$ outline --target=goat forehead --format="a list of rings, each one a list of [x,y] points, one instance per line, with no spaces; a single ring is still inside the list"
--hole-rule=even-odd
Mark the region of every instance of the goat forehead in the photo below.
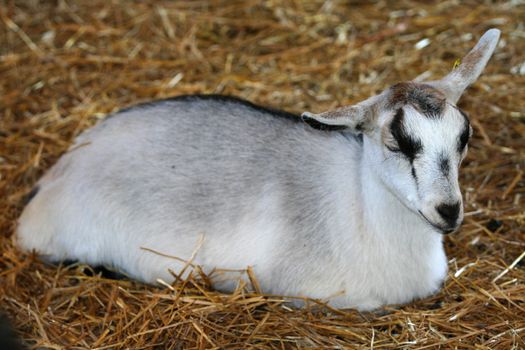
[[[419,111],[412,107],[405,107],[405,128],[410,135],[420,140],[423,146],[423,152],[440,153],[447,153],[452,152],[457,153],[456,151],[459,140],[459,136],[468,125],[465,124],[465,118],[455,107],[447,106],[444,110],[441,118],[429,118],[423,117]]]
[[[402,106],[410,106],[416,109],[423,115],[429,118],[439,118],[443,115],[446,105],[446,97],[442,92],[429,85],[420,83],[408,82],[404,82],[393,85],[390,89],[389,106],[396,108]]]

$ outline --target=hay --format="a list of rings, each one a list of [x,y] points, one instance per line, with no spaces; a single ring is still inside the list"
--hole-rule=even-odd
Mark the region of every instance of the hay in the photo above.
[[[416,4],[408,1],[369,3],[325,1],[179,1],[175,2],[91,1],[29,1],[0,2],[0,248],[0,308],[10,315],[24,340],[35,348],[63,349],[170,348],[174,349],[211,348],[301,348],[512,349],[525,348],[525,215],[524,211],[525,63],[525,8],[518,0],[493,4],[446,2]],[[125,280],[109,280],[93,273],[87,266],[51,267],[16,251],[10,241],[25,196],[40,175],[56,161],[76,135],[112,111],[140,101],[181,94],[210,92],[235,95],[260,103],[299,112],[306,110],[318,111],[361,100],[391,84],[416,77],[436,78],[447,72],[485,30],[495,26],[503,30],[503,40],[480,80],[466,94],[459,105],[470,114],[475,133],[461,177],[465,194],[466,218],[461,231],[445,239],[451,270],[444,289],[433,297],[374,313],[325,309],[315,306],[299,310],[287,308],[280,298],[250,293],[241,288],[229,296],[209,290],[204,277],[169,286],[152,287]]]

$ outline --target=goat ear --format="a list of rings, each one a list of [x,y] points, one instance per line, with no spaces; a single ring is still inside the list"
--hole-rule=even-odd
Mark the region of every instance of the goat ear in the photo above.
[[[370,98],[355,105],[345,106],[317,114],[306,112],[302,113],[301,118],[308,124],[316,129],[329,130],[342,130],[347,129],[354,132],[361,133],[373,130],[375,123],[377,112],[382,95],[378,95]]]
[[[459,66],[442,79],[438,81],[430,82],[431,85],[444,92],[448,100],[454,103],[458,101],[465,89],[470,85],[477,80],[493,53],[500,37],[500,30],[496,29],[490,29],[482,36],[474,48],[464,57]]]

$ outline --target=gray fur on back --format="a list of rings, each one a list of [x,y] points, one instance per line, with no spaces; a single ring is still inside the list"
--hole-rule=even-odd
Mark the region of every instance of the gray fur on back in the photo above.
[[[170,213],[176,221],[208,226],[207,233],[213,234],[213,224],[226,218],[233,220],[239,218],[249,207],[250,201],[257,201],[263,192],[276,191],[285,194],[282,204],[286,209],[288,223],[298,223],[301,232],[292,232],[288,234],[307,234],[303,228],[318,226],[317,215],[328,203],[323,203],[323,195],[326,191],[326,173],[322,170],[330,168],[330,163],[343,160],[333,160],[333,147],[359,147],[353,136],[314,130],[293,114],[273,113],[269,110],[257,109],[234,99],[199,98],[193,97],[174,99],[130,109],[115,115],[86,134],[88,140],[96,136],[96,142],[107,142],[107,153],[100,156],[99,186],[107,186],[106,191],[111,192],[113,187],[124,186],[131,189],[140,184],[140,191],[129,191],[121,203],[134,213],[151,217]],[[347,153],[349,163],[355,155],[355,150]],[[109,174],[119,174],[118,178],[105,177]],[[150,202],[157,204],[153,206],[144,205]],[[77,143],[85,142],[82,137]],[[130,138],[135,141],[129,145]],[[118,152],[117,160],[114,154]]]

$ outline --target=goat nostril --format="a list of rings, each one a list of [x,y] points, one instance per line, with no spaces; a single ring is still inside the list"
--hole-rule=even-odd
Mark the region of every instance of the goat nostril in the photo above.
[[[453,204],[442,204],[438,206],[437,206],[436,210],[447,223],[450,226],[454,226],[459,216],[460,208],[460,202],[457,202]]]

